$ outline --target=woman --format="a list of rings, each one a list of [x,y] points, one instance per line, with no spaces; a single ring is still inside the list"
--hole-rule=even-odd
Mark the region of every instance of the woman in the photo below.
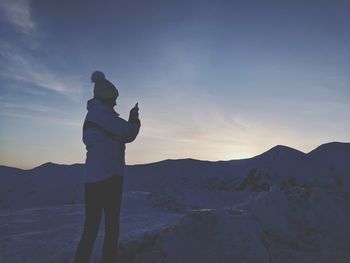
[[[95,240],[98,232],[101,219],[102,211],[104,212],[105,224],[105,231],[102,258],[103,263],[117,262],[117,249],[119,233],[119,218],[122,196],[124,167],[125,165],[125,144],[133,141],[138,134],[140,127],[140,123],[137,104],[131,109],[128,122],[120,117],[113,108],[116,104],[116,100],[119,94],[117,89],[111,82],[106,79],[104,74],[99,71],[94,71],[90,79],[95,83],[94,92],[94,97],[87,102],[87,108],[88,112],[86,116],[83,128],[83,141],[86,146],[87,152],[85,166],[85,220],[83,233],[77,249],[74,261],[76,263],[88,263],[90,258]]]

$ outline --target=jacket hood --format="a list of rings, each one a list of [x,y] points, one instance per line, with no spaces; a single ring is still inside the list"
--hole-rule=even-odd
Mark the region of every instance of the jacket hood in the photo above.
[[[110,111],[118,115],[119,117],[119,114],[112,108],[106,105],[98,99],[93,98],[87,101],[87,110],[89,111],[93,109],[98,109]]]

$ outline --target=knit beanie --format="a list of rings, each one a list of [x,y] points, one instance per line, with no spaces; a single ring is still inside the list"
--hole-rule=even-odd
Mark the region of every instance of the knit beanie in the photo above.
[[[94,71],[91,76],[91,80],[94,84],[95,82],[94,91],[94,98],[103,100],[108,99],[116,99],[119,95],[117,88],[108,80],[105,77],[104,73],[100,71]]]

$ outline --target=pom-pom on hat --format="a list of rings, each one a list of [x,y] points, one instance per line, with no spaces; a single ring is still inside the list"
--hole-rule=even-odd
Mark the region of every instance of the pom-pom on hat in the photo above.
[[[94,91],[94,98],[103,100],[108,99],[116,99],[119,95],[117,88],[108,80],[105,78],[105,74],[103,72],[99,71],[94,71],[91,76],[91,80],[94,84],[95,82]]]

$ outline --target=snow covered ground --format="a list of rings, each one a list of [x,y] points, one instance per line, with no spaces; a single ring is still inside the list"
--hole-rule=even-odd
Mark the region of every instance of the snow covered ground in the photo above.
[[[125,262],[251,262],[349,262],[350,256],[350,205],[348,192],[333,187],[328,189],[314,188],[308,197],[297,191],[286,193],[277,189],[270,192],[246,193],[243,200],[241,192],[235,197],[236,193],[229,193],[225,196],[218,192],[217,199],[213,201],[209,208],[205,208],[206,199],[202,204],[194,199],[197,208],[187,208],[181,212],[163,211],[154,206],[154,200],[149,200],[149,193],[126,193],[121,214],[121,235],[120,252]],[[83,204],[52,206],[37,208],[6,209],[0,210],[0,247],[1,253],[0,262],[55,262],[59,263],[71,262],[81,233],[84,213]],[[91,262],[99,262],[103,235],[103,225],[102,223]],[[227,199],[231,195],[231,206],[227,205]],[[212,198],[216,193],[210,192]]]
[[[254,158],[227,162],[202,162],[194,160],[170,160],[149,165],[129,167],[125,182],[121,220],[120,254],[123,263],[181,263],[204,262],[271,263],[350,262],[350,151],[349,144],[334,143],[321,146],[307,154],[282,146],[278,146]],[[61,166],[47,164],[29,171],[20,170],[6,167],[0,170],[0,234],[0,262],[58,262],[71,262],[82,231],[84,215],[81,186],[79,186],[80,166]],[[102,224],[91,262],[96,263],[100,260],[104,226]]]
[[[0,210],[0,245],[1,251],[0,262],[71,262],[74,252],[82,231],[84,215],[84,207],[81,203],[72,205],[48,206],[36,208],[26,208],[4,209]],[[187,211],[179,211],[176,206],[168,204],[178,202],[167,195],[160,195],[155,196],[148,192],[125,192],[123,198],[123,206],[121,212],[121,254],[126,262],[138,262],[135,258],[149,250],[155,251],[154,243],[163,233],[176,226],[191,213],[204,213],[209,210],[204,208],[208,202],[210,209],[220,209],[220,207],[228,207],[229,199],[231,207],[236,199],[238,204],[243,198],[243,193],[216,193],[208,193],[207,198],[213,197],[210,202],[202,198],[204,194],[196,191],[192,193],[187,192],[187,198],[196,196],[191,204],[187,207],[182,207]],[[103,236],[104,225],[102,223],[91,262],[99,262]],[[143,255],[143,260],[150,255]],[[187,199],[181,195],[181,200]],[[196,209],[187,208],[196,206]]]
[[[74,205],[51,206],[36,208],[6,209],[0,210],[0,230],[1,234],[0,239],[0,262],[29,262],[37,263],[42,262],[55,262],[60,263],[67,262],[71,262],[82,231],[84,216],[84,207],[81,203]],[[138,242],[154,232],[173,224],[177,222],[182,215],[180,214],[160,212],[150,208],[143,207],[136,209],[134,205],[136,201],[142,201],[144,193],[127,193],[125,196],[125,204],[130,205],[130,208],[123,207],[121,213],[121,241],[129,244],[130,248],[132,243],[136,246]],[[102,222],[91,262],[99,262],[103,236],[104,226]]]

